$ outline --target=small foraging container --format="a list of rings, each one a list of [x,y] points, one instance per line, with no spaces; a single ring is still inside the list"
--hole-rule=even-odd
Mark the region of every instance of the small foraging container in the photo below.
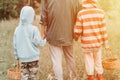
[[[113,56],[112,57],[112,53],[110,49],[109,54],[110,58],[104,59],[102,62],[103,68],[107,70],[120,70],[120,59]],[[107,53],[108,55],[108,52]]]
[[[8,69],[7,74],[7,75],[9,79],[10,80],[21,80],[20,76],[21,76],[20,72],[20,68],[19,61],[17,61],[16,66],[17,67]]]

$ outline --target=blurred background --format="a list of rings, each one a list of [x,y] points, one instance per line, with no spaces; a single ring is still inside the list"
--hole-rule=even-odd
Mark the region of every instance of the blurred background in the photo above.
[[[18,18],[20,11],[23,6],[28,5],[32,6],[35,10],[37,15],[38,13],[39,15],[40,7],[40,0],[0,0],[0,20],[4,19],[8,19],[7,20],[11,18]]]
[[[40,9],[40,1],[42,0],[0,0],[0,20],[4,19],[17,18],[18,18],[21,8],[25,5],[29,5],[33,7],[35,10],[37,15],[38,13],[39,15]],[[97,0],[99,1],[98,5],[106,12],[108,17],[110,18],[114,18],[118,16],[120,16],[120,13],[119,15],[120,11],[120,7],[119,9],[120,5],[119,7],[120,3],[119,0]],[[81,0],[80,0],[80,4],[81,2]]]

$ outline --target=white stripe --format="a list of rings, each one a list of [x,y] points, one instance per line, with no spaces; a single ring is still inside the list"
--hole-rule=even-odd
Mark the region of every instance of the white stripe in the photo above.
[[[84,30],[84,33],[91,33],[95,32],[95,33],[103,31],[107,30],[106,29],[106,27],[101,28],[95,29],[90,29]]]
[[[91,3],[93,4],[83,4],[83,7],[90,8],[98,5]]]
[[[74,32],[77,33],[81,33],[83,31],[80,29],[74,29]]]
[[[80,11],[80,12],[78,13],[83,12],[90,10],[91,11],[92,10],[99,11],[104,13],[103,10],[102,10],[98,8],[92,8],[88,9],[85,9]]]
[[[81,20],[81,16],[79,16],[78,19]]]
[[[100,46],[104,43],[102,41],[101,43],[97,43],[91,44],[85,44],[81,43],[81,46],[84,47],[95,47]]]
[[[104,24],[104,22],[98,21],[92,21],[88,22],[85,22],[84,21],[83,26],[89,26],[92,25],[90,26],[94,25],[92,26],[96,25],[100,25]]]
[[[103,37],[104,38],[107,37],[107,34],[106,34],[103,36],[102,35],[96,36],[84,37],[82,37],[82,40],[87,41],[100,39]]]
[[[99,18],[103,18],[105,16],[102,14],[85,14],[87,15],[82,15],[82,19],[94,18],[98,17]]]
[[[101,46],[103,43],[102,41],[101,43],[97,43],[89,44],[85,44],[81,43],[82,47],[92,47],[95,46],[93,47],[97,46]],[[104,43],[107,44],[108,44],[108,41],[105,41]]]
[[[81,26],[82,24],[80,22],[76,22],[75,26]]]
[[[87,0],[82,0],[82,2],[83,2]]]

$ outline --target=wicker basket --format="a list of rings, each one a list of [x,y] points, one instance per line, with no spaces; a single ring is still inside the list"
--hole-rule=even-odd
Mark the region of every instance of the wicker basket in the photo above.
[[[120,70],[120,59],[118,58],[108,58],[110,59],[106,59],[102,61],[103,68],[107,70]]]
[[[10,80],[20,80],[21,79],[20,76],[20,71],[19,62],[15,68],[12,68],[8,69],[7,74],[7,75],[9,79]]]

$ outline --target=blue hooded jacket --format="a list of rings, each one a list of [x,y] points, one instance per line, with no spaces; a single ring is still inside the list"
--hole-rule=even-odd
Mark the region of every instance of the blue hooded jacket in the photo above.
[[[30,62],[34,61],[39,60],[39,46],[44,46],[46,42],[46,40],[42,40],[40,33],[37,27],[33,25],[32,24],[34,20],[35,14],[35,13],[32,7],[28,6],[26,6],[22,8],[20,15],[20,20],[19,24],[15,30],[14,35],[14,50],[15,58],[20,60],[22,62]]]

